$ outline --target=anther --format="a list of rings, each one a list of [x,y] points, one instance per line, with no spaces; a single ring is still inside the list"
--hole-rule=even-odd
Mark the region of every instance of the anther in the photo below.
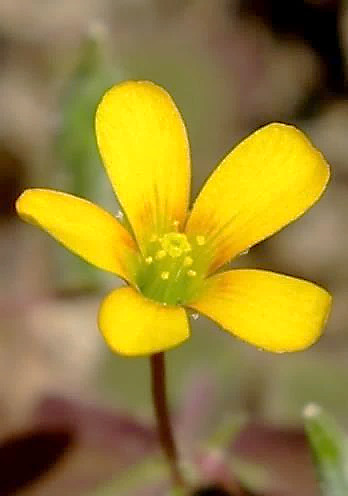
[[[166,257],[166,253],[167,254],[165,250],[158,250],[155,256],[157,260],[160,260]]]
[[[206,241],[205,236],[201,235],[197,235],[196,237],[196,241],[199,246],[203,246],[204,245]]]
[[[190,277],[195,277],[197,274],[197,272],[193,270],[191,270],[191,269],[187,271],[187,275]]]
[[[193,260],[192,257],[188,256],[187,255],[184,259],[183,264],[186,267],[188,267],[192,265],[193,264]]]
[[[161,279],[166,280],[169,278],[170,273],[167,271],[163,271],[161,274]]]
[[[149,265],[153,262],[153,257],[151,256],[149,256],[145,258],[145,263]]]

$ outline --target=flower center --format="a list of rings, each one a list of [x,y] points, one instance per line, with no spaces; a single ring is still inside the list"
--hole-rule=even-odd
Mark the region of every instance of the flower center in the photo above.
[[[193,240],[189,240],[184,233],[174,232],[170,232],[159,236],[155,235],[151,238],[147,248],[147,251],[140,265],[137,275],[136,280],[139,290],[147,297],[161,303],[174,305],[186,303],[196,295],[201,287],[205,274],[205,265],[202,247],[206,244],[204,236],[196,236]]]

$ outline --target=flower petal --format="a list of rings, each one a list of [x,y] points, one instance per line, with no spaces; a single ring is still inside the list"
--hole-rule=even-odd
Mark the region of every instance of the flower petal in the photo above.
[[[320,152],[315,149],[303,133],[294,127],[283,124],[273,123],[258,130],[236,147],[222,162],[206,183],[196,201],[186,229],[189,234],[199,235],[203,234],[212,245],[213,259],[209,272],[215,270],[235,256],[274,233],[304,213],[321,196],[329,178],[329,168]]]
[[[122,355],[131,356],[142,356],[164,351],[181,343],[189,337],[190,332],[185,310],[181,307],[165,306],[145,298],[140,293],[129,287],[124,287],[113,291],[102,302],[99,314],[99,327],[107,343],[112,350]]]
[[[144,81],[128,81],[115,86],[105,94],[98,108],[96,116],[96,132],[99,149],[106,169],[119,200],[133,228],[136,237],[141,247],[154,232],[172,231],[175,220],[182,226],[187,210],[190,185],[190,152],[185,126],[177,108],[166,91],[152,83]]]
[[[296,351],[307,348],[318,339],[327,320],[331,305],[331,297],[325,290],[314,284],[303,280],[262,270],[234,270],[213,276],[206,281],[206,286],[200,299],[189,306],[214,320],[225,329],[241,339],[265,350],[276,352]]]
[[[132,261],[136,255],[136,245],[130,234],[113,216],[94,204],[80,198],[53,190],[37,189],[31,189],[24,192],[17,201],[16,206],[19,215],[26,221],[43,229],[69,249],[90,263],[102,269],[116,274],[130,282],[133,280],[131,267]]]

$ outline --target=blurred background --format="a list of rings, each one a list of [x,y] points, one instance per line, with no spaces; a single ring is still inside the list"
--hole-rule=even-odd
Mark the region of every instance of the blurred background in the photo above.
[[[100,298],[119,283],[112,276],[98,272],[56,245],[47,235],[15,218],[14,201],[25,187],[52,187],[92,199],[117,215],[118,208],[100,163],[94,142],[93,123],[95,107],[103,91],[121,79],[149,79],[165,87],[172,94],[186,121],[192,145],[194,196],[217,163],[241,139],[266,122],[279,121],[295,124],[306,132],[332,165],[332,181],[322,200],[301,219],[236,261],[237,266],[269,269],[312,280],[329,289],[334,295],[333,312],[324,337],[309,351],[282,356],[261,352],[227,336],[202,317],[192,318],[193,338],[168,356],[169,391],[179,437],[188,445],[203,443],[226,421],[233,432],[244,419],[268,427],[250,436],[273,448],[285,434],[286,446],[294,446],[295,461],[277,469],[286,495],[302,494],[298,488],[292,493],[293,473],[300,477],[302,458],[301,416],[304,405],[315,401],[327,409],[347,428],[348,352],[348,104],[347,99],[348,7],[343,0],[73,0],[0,0],[0,443],[0,465],[8,468],[1,496],[24,491],[33,495],[96,494],[100,485],[147,455],[153,449],[154,439],[147,360],[115,357],[106,347],[95,325]],[[319,494],[311,481],[303,494]],[[312,477],[313,473],[303,475],[302,487]]]

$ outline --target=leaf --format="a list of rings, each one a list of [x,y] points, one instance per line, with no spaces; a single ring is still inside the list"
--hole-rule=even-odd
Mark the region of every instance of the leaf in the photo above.
[[[27,489],[40,480],[45,475],[52,471],[70,449],[75,440],[73,434],[69,429],[56,428],[46,429],[38,428],[31,431],[23,432],[5,439],[0,445],[0,494],[3,496],[11,496],[18,493],[19,490]]]
[[[280,494],[293,495],[318,496],[318,485],[316,479],[309,446],[304,429],[300,428],[252,421],[245,426],[233,441],[233,454],[236,458],[232,466],[235,473],[245,486],[252,490],[267,494],[272,489]]]
[[[148,456],[127,470],[121,475],[112,481],[103,485],[96,491],[90,492],[85,496],[113,496],[117,494],[117,496],[147,496],[150,494],[154,496],[158,494],[165,494],[162,487],[163,483],[167,486],[168,468],[162,456],[155,455],[153,456]],[[182,496],[180,494],[174,496]]]
[[[102,407],[92,402],[87,402],[77,398],[66,397],[58,395],[43,396],[33,413],[33,431],[53,433],[63,430],[71,432],[72,440],[66,458],[47,479],[41,478],[34,496],[81,495],[94,495],[96,490],[100,488],[97,494],[102,496],[111,494],[124,495],[116,490],[108,489],[112,479],[116,488],[127,482],[139,483],[147,473],[145,468],[137,480],[137,472],[145,461],[153,460],[153,453],[157,446],[157,437],[152,427],[144,423],[125,411]],[[14,463],[14,456],[10,457],[7,449],[0,452],[7,456],[5,468],[12,468],[13,479],[19,487],[24,474],[31,474],[40,461],[38,477],[50,461],[57,450],[53,451],[57,443],[49,437],[52,455],[48,449],[42,451],[42,444],[29,445],[22,458],[19,450]],[[1,482],[2,474],[0,469],[0,494],[3,495]],[[154,470],[156,483],[157,471]],[[135,496],[133,491],[129,496]],[[148,462],[146,468],[150,470]]]
[[[58,174],[54,181],[54,187],[98,203],[107,208],[111,206],[117,210],[117,205],[110,185],[107,179],[99,157],[94,129],[95,112],[98,103],[105,91],[112,85],[125,78],[124,72],[117,63],[110,64],[106,59],[105,48],[98,30],[89,36],[83,45],[79,62],[64,90],[61,99],[61,124],[55,141],[55,151],[60,164]],[[59,246],[55,249],[58,265],[57,276],[60,289],[65,290],[96,289],[104,279],[101,272]]]
[[[310,404],[304,409],[305,427],[309,440],[320,484],[321,490],[323,496],[347,496],[348,492],[347,461],[347,442],[345,436],[330,416],[323,411],[321,407],[315,404]]]

